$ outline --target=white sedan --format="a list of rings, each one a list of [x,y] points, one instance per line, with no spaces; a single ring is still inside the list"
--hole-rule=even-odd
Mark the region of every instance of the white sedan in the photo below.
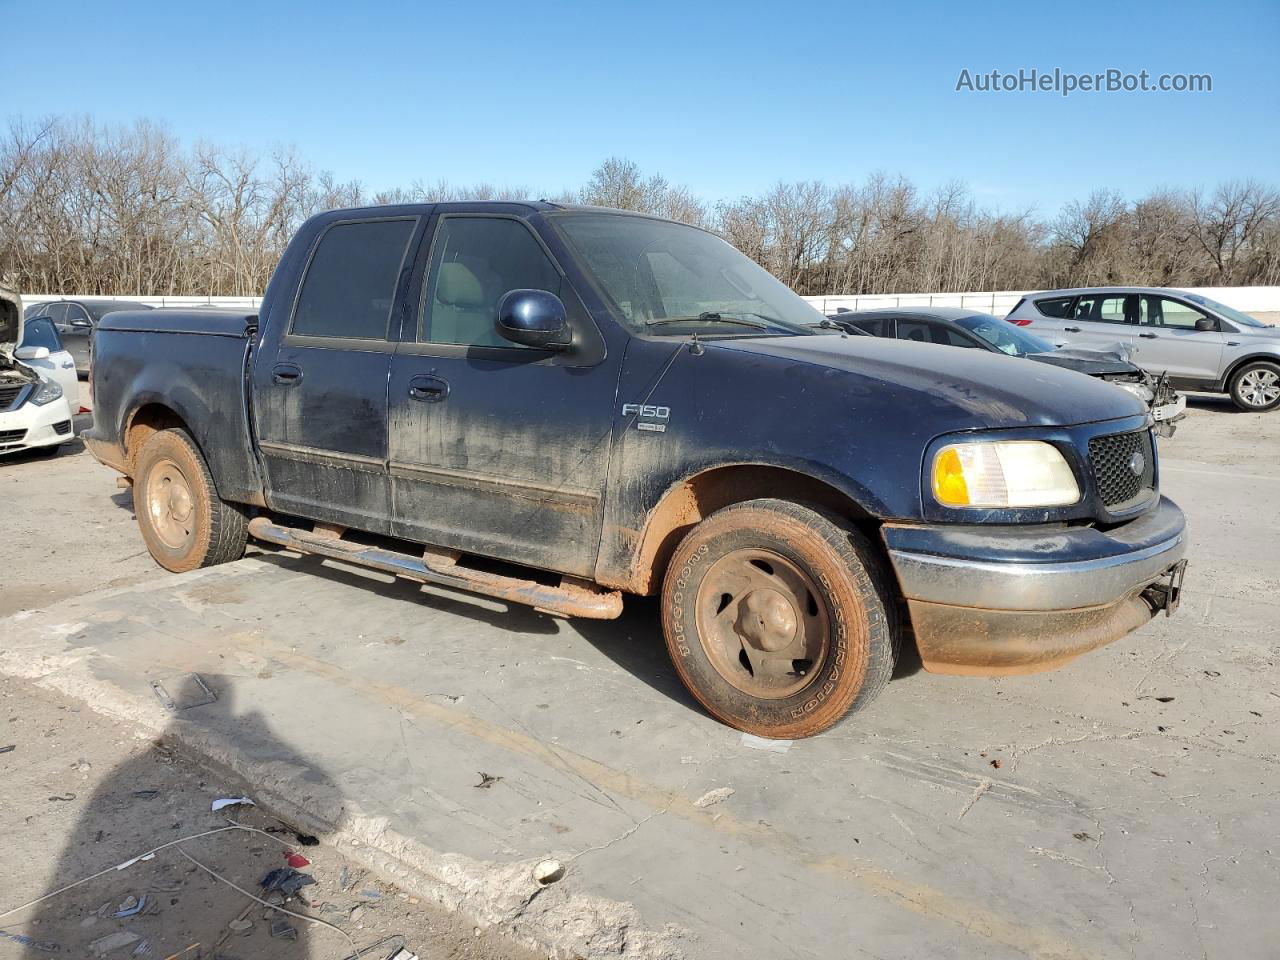
[[[73,414],[79,411],[79,388],[75,362],[71,353],[67,351],[52,321],[44,316],[24,322],[14,354],[16,359],[33,369],[45,379],[54,381],[61,387]]]

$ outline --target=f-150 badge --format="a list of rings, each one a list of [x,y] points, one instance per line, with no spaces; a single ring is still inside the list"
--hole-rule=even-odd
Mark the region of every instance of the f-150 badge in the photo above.
[[[670,408],[666,406],[646,404],[625,403],[622,408],[623,417],[634,417],[636,429],[653,432],[665,432],[670,416]]]

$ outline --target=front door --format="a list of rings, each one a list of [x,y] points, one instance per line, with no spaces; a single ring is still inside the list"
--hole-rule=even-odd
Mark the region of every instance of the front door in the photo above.
[[[254,404],[258,441],[266,471],[268,506],[278,511],[379,533],[390,533],[390,498],[387,468],[387,381],[395,346],[391,331],[399,329],[396,308],[419,217],[337,221],[326,229],[315,246],[286,330],[276,343],[264,343],[254,365]]]
[[[1134,362],[1145,369],[1158,374],[1166,372],[1175,379],[1217,381],[1226,336],[1218,329],[1219,321],[1184,302],[1160,295],[1142,295],[1141,319]],[[1206,321],[1213,326],[1212,330],[1196,330],[1196,321]]]
[[[605,358],[597,330],[569,284],[529,225],[513,216],[455,214],[438,217],[417,302],[416,323],[407,325],[393,362],[389,384],[390,469],[397,537],[576,575],[590,576],[598,549],[618,364]],[[560,353],[516,345],[498,336],[494,326],[499,299],[513,289],[544,289],[562,297],[574,330],[574,348]]]

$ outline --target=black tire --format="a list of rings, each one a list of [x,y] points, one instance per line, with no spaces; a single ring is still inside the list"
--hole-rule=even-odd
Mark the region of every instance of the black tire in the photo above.
[[[1250,412],[1265,412],[1280,407],[1280,364],[1268,361],[1253,361],[1244,364],[1233,373],[1229,385],[1229,394],[1239,409]]]
[[[218,495],[204,458],[186,431],[174,428],[157,432],[147,439],[137,456],[133,488],[134,511],[147,548],[158,564],[174,573],[240,559],[246,549],[248,517],[244,506],[223,501]]]
[[[872,701],[886,686],[896,663],[900,634],[893,592],[883,563],[863,534],[831,514],[786,501],[764,498],[730,506],[701,521],[680,543],[666,572],[662,593],[662,619],[668,649],[681,680],[712,716],[733,727],[769,738],[799,738],[814,735]],[[743,645],[734,664],[734,642]],[[820,645],[813,639],[821,633],[827,638]]]

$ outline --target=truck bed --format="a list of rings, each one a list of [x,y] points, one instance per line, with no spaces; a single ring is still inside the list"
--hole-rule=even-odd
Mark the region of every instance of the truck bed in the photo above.
[[[242,310],[206,308],[111,312],[98,323],[94,334],[91,379],[94,401],[94,425],[83,437],[101,460],[126,469],[125,433],[138,415],[146,418],[149,404],[170,409],[184,421],[208,462],[220,495],[226,500],[261,503],[262,487],[250,438],[245,370],[258,314]]]

